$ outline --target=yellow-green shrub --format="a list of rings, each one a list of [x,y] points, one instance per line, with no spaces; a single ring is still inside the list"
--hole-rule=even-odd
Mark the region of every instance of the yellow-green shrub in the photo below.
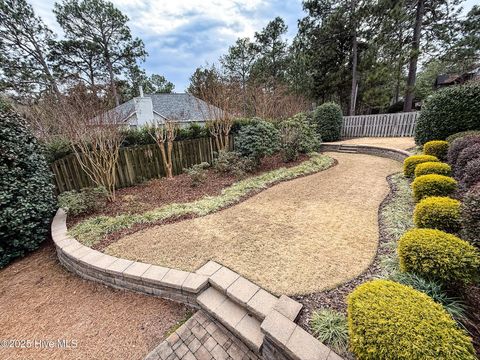
[[[449,144],[447,141],[441,140],[433,140],[424,144],[423,149],[423,153],[426,155],[431,155],[436,157],[439,159],[446,159],[447,154],[448,150]]]
[[[407,157],[404,161],[403,167],[404,175],[408,177],[413,177],[415,169],[416,166],[421,163],[428,162],[438,162],[439,160],[435,156],[427,155],[412,155],[414,156]]]
[[[414,197],[417,202],[426,197],[433,196],[448,196],[456,190],[457,184],[456,180],[450,177],[445,176],[436,174],[430,174],[417,177],[412,183],[412,188]]]
[[[476,359],[475,352],[470,339],[463,331],[459,329],[455,322],[442,306],[423,293],[412,288],[389,280],[375,280],[359,285],[347,298],[348,310],[349,340],[351,350],[359,360],[417,360],[424,359],[447,360],[454,359],[471,360]]]
[[[450,165],[446,163],[440,162],[425,162],[417,165],[415,169],[415,177],[431,174],[437,174],[447,176],[451,176],[452,171]]]
[[[414,273],[423,277],[449,283],[457,282],[468,284],[476,280],[479,274],[480,256],[478,250],[467,242],[451,234],[435,229],[413,229],[408,231],[399,239],[398,246],[398,252],[401,271]]]
[[[460,229],[461,219],[460,212],[461,202],[457,200],[447,197],[428,197],[421,200],[416,206],[414,212],[414,222],[417,228],[425,228],[436,229],[451,233],[457,233]]]

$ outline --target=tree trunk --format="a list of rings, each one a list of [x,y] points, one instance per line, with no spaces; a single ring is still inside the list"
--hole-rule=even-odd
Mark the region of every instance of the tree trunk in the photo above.
[[[165,143],[158,143],[161,154],[166,178],[169,179],[173,178],[172,165],[171,160],[171,153],[170,146],[168,146],[168,152],[170,155],[167,155],[167,151],[165,149]]]
[[[113,70],[113,66],[112,66],[108,52],[105,52],[105,58],[109,74],[111,90],[112,91],[112,95],[115,101],[115,105],[118,106],[120,105],[117,91],[115,81]]]
[[[414,94],[414,90],[416,79],[417,64],[419,55],[420,41],[421,31],[424,12],[424,0],[418,0],[414,30],[412,42],[410,58],[409,65],[409,71],[407,81],[405,97],[404,102],[404,106],[403,111],[408,112],[412,111],[413,100]]]
[[[357,90],[357,73],[358,51],[358,47],[356,23],[357,22],[353,21],[352,52],[352,78],[350,100],[349,115],[351,116],[355,115],[356,98]],[[355,18],[356,5],[356,1],[352,1],[352,8],[351,10],[353,18]]]

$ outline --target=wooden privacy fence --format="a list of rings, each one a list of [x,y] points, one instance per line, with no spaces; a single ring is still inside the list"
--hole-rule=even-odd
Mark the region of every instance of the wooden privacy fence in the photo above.
[[[409,112],[405,113],[380,114],[372,115],[347,116],[343,117],[342,136],[344,138],[361,137],[404,137],[413,136],[417,119],[419,114],[418,112]]]
[[[119,159],[116,171],[116,188],[131,186],[152,178],[159,178],[165,176],[165,172],[160,150],[157,144],[120,148]],[[202,162],[212,163],[216,149],[215,142],[213,138],[201,138],[189,140],[175,141],[173,145],[172,158],[174,176],[182,173],[183,169]],[[82,169],[75,155],[71,154],[62,159],[55,161],[51,166],[54,176],[54,183],[58,192],[73,190],[78,190],[85,187],[93,186],[93,183],[88,176]],[[230,137],[230,150],[233,150],[233,137]]]

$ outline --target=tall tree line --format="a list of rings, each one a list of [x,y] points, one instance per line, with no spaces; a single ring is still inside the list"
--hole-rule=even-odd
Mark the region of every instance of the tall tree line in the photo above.
[[[129,18],[107,0],[65,0],[54,4],[54,14],[65,35],[60,41],[53,32],[34,11],[31,5],[25,0],[0,0],[0,91],[9,93],[24,103],[30,103],[37,100],[46,94],[58,95],[67,92],[70,87],[81,86],[97,96],[108,96],[115,105],[138,94],[138,86],[143,85],[147,92],[171,92],[174,86],[161,75],[152,74],[148,77],[140,65],[147,55],[143,41],[132,36],[128,23]]]

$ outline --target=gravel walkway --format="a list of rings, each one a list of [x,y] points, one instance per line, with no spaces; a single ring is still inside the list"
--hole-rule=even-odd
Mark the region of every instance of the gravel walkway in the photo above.
[[[402,150],[407,150],[411,148],[415,147],[415,143],[413,137],[364,137],[362,138],[354,138],[337,142],[326,143],[329,144],[334,144],[339,143],[349,145],[368,145],[384,147],[394,148]]]
[[[5,348],[4,342],[0,348],[0,359],[50,359],[143,359],[164,337],[166,331],[186,315],[187,309],[182,305],[153,297],[112,289],[96,283],[85,281],[67,271],[58,263],[52,244],[45,244],[42,248],[25,258],[17,261],[0,271],[0,310],[2,317],[0,332],[0,340],[19,340],[8,344],[32,348]],[[69,349],[59,348],[56,340],[68,340]],[[51,349],[48,340],[53,340],[54,344]],[[36,339],[37,345],[33,345]]]
[[[357,276],[368,267],[375,255],[378,242],[378,207],[388,192],[386,176],[401,170],[401,164],[393,160],[360,154],[328,153],[338,161],[338,165],[316,174],[276,185],[237,205],[214,214],[171,224],[149,228],[125,237],[107,248],[106,252],[114,255],[175,268],[193,271],[211,259],[223,264],[273,293],[291,295],[312,293],[333,287]]]

